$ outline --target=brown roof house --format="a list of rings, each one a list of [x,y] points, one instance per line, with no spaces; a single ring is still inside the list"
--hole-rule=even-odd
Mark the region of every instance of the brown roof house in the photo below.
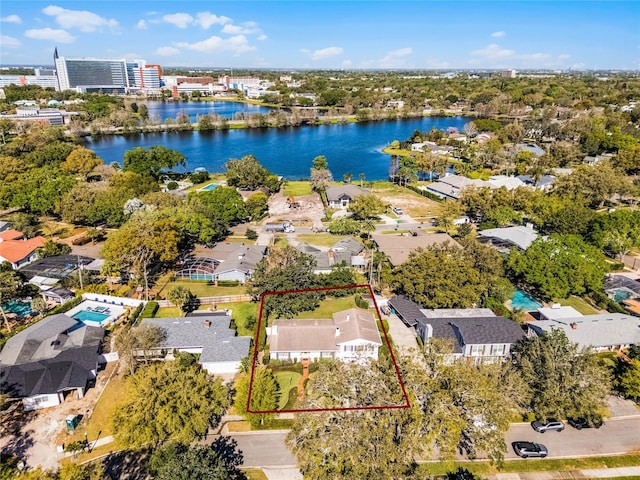
[[[334,313],[332,319],[275,320],[271,327],[267,327],[267,341],[269,346],[271,358],[281,360],[286,360],[290,359],[295,361],[306,359],[313,361],[323,358],[333,358],[348,362],[355,361],[378,360],[378,350],[382,343],[374,315],[368,311],[356,308]]]
[[[372,235],[372,240],[376,243],[378,250],[386,254],[392,266],[397,266],[407,261],[411,252],[415,251],[420,248],[426,248],[435,245],[441,245],[448,244],[462,249],[462,246],[446,233],[431,233],[423,234],[421,233],[416,235],[409,235],[405,236],[395,235],[376,234]]]

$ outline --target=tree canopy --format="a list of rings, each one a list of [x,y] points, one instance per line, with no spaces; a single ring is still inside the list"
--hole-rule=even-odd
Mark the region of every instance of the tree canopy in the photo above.
[[[280,186],[280,182],[277,177],[270,172],[266,167],[262,166],[258,159],[252,155],[244,155],[241,159],[231,158],[225,165],[226,169],[227,185],[244,189],[255,190],[261,187],[265,187],[271,192],[275,192],[279,190]]]
[[[150,176],[155,179],[159,179],[163,169],[171,169],[178,165],[184,164],[186,160],[183,154],[177,151],[159,145],[148,148],[148,150],[142,147],[137,147],[125,152],[123,164],[123,170],[137,173],[143,176]]]
[[[114,436],[133,449],[159,445],[166,442],[175,442],[187,444],[204,435],[210,427],[216,426],[228,406],[228,392],[219,378],[212,380],[207,373],[197,364],[182,365],[180,361],[154,363],[140,368],[127,379],[125,395],[113,417]]]

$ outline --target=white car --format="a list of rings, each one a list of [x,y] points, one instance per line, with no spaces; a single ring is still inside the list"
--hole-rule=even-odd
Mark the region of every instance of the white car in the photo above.
[[[403,211],[402,209],[397,207],[393,207],[392,210],[394,214],[399,215],[397,216],[403,215]]]

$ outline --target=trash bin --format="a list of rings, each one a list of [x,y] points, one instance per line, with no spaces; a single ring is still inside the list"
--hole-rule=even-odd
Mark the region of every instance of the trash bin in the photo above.
[[[66,417],[66,420],[67,430],[73,430],[76,428],[80,421],[81,417],[78,415],[70,415]]]

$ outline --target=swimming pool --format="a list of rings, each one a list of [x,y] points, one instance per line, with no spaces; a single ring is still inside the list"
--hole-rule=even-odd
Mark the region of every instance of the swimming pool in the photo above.
[[[10,301],[3,305],[3,310],[4,308],[5,313],[12,313],[16,314],[20,318],[24,317],[32,314],[31,306],[29,302],[17,301]]]
[[[199,189],[201,191],[211,191],[218,187],[218,184],[212,183],[207,185],[206,186]]]
[[[95,322],[100,324],[112,314],[108,313],[101,313],[90,311],[85,310],[81,310],[73,315],[73,318],[84,322],[88,321],[91,322]]]
[[[607,292],[615,302],[620,303],[630,298],[635,296],[636,294],[630,290],[625,288],[617,288],[613,289],[607,290]]]
[[[533,298],[524,292],[520,290],[516,290],[512,298],[511,304],[514,309],[516,308],[520,310],[530,311],[535,310],[542,307],[542,304],[538,302]]]

